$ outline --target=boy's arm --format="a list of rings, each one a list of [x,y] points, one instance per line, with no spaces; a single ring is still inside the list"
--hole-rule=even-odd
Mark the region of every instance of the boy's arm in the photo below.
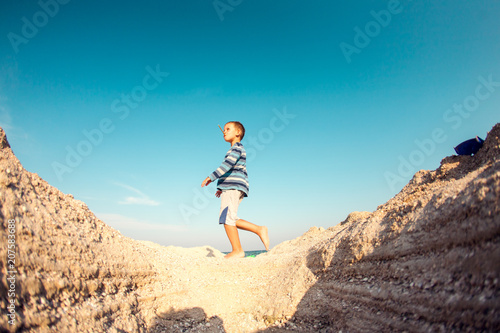
[[[201,187],[206,186],[207,186],[212,182],[208,176],[203,182],[202,181]],[[217,190],[215,194],[216,197],[219,198],[221,196],[222,192],[221,190]]]
[[[208,177],[202,182],[201,187],[207,186],[213,181],[209,178],[211,177]]]
[[[219,167],[211,174],[210,174],[208,178],[212,181],[213,181],[219,178],[224,174],[234,167],[241,156],[241,150],[239,149],[231,148],[227,155],[227,156]]]

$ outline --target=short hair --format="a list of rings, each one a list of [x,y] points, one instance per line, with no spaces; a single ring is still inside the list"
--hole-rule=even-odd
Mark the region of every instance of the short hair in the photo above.
[[[238,121],[231,121],[227,123],[231,123],[234,124],[235,128],[239,130],[240,130],[241,134],[240,140],[242,140],[245,134],[245,129],[243,125],[243,124]]]

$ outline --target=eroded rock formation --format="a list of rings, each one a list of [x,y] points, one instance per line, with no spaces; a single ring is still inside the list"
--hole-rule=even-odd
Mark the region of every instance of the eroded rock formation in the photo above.
[[[500,124],[490,131],[482,149],[474,156],[453,156],[445,158],[436,171],[419,171],[400,193],[373,212],[351,213],[345,221],[327,229],[313,227],[301,237],[278,245],[268,253],[251,259],[224,260],[220,252],[212,248],[182,249],[133,240],[122,235],[95,217],[85,204],[51,186],[37,175],[26,171],[12,152],[4,133],[0,128],[0,250],[1,278],[0,287],[2,315],[0,325],[3,331],[54,332],[274,332],[289,330],[301,332],[446,331],[500,331]],[[15,258],[15,309],[17,316],[14,326],[8,323],[9,287],[8,250],[9,221],[15,220],[16,249]]]

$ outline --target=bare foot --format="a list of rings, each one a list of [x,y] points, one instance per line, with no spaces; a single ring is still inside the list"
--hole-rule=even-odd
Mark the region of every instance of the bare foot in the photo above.
[[[243,251],[233,251],[223,257],[226,259],[237,258],[244,258],[245,256],[245,252]]]
[[[269,251],[269,244],[270,242],[268,234],[268,229],[266,226],[262,226],[258,234],[262,241],[266,249],[266,251]]]

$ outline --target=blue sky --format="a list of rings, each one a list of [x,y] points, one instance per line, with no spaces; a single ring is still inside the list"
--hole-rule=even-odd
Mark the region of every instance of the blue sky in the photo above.
[[[128,237],[153,241],[163,245],[190,246],[211,245],[223,251],[231,250],[223,228],[217,224],[220,200],[214,197],[215,186],[201,190],[200,183],[219,166],[229,146],[216,126],[235,119],[244,123],[247,133],[242,142],[249,153],[250,196],[240,205],[239,217],[269,227],[272,246],[300,235],[312,226],[330,227],[342,221],[351,211],[373,210],[399,192],[416,170],[437,168],[441,159],[454,153],[453,146],[477,135],[483,137],[499,119],[500,93],[500,2],[442,1],[438,3],[410,1],[302,2],[278,1],[142,1],[103,2],[66,0],[17,1],[7,0],[0,3],[0,126],[5,129],[14,152],[27,170],[37,173],[55,187],[85,202],[96,215]],[[255,235],[241,232],[242,245],[249,251],[263,248]]]

